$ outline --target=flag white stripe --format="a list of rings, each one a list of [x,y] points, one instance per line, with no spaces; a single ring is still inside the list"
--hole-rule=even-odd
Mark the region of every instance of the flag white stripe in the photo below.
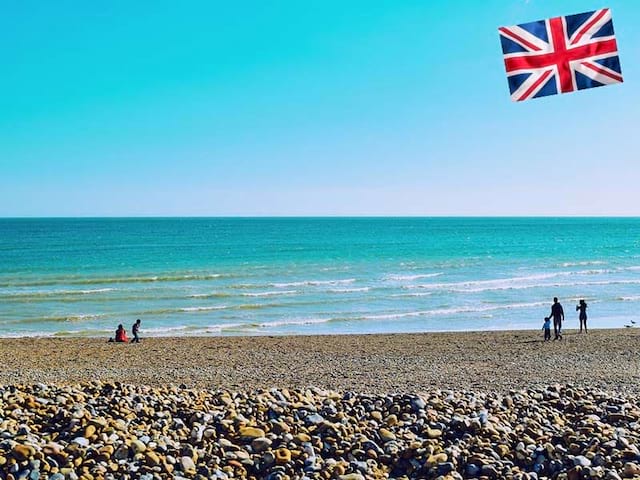
[[[611,12],[607,9],[603,9],[606,10],[605,15],[594,24],[594,25],[590,27],[575,45],[582,45],[588,43],[592,40],[592,36],[598,32],[606,23],[612,19]],[[587,24],[600,14],[604,10],[597,10],[583,25]],[[572,36],[570,39],[570,44],[572,44],[580,33],[582,29],[580,27]]]
[[[501,34],[506,37],[525,48],[529,51],[529,47],[528,47],[512,35],[510,34],[512,33],[517,36],[536,46],[538,48],[544,51],[549,48],[549,44],[545,42],[541,39],[530,33],[524,29],[516,25],[511,27],[504,27],[506,31],[500,30]]]

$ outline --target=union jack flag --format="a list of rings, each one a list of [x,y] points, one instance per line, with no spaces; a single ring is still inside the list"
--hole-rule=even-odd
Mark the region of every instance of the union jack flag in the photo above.
[[[512,100],[519,101],[623,82],[610,9],[602,9],[586,13],[561,17],[508,27],[499,28],[509,86]]]

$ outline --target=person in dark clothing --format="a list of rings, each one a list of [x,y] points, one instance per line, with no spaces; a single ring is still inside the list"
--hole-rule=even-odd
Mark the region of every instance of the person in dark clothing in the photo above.
[[[134,324],[133,324],[132,328],[133,338],[131,339],[131,343],[138,343],[140,342],[139,335],[139,330],[141,322],[142,321],[138,318]]]
[[[554,297],[554,302],[551,308],[551,313],[550,315],[553,319],[555,336],[554,340],[562,340],[562,333],[561,331],[562,327],[562,323],[564,319],[564,313],[562,305],[559,302],[557,297]]]
[[[583,324],[584,326],[585,333],[587,333],[587,315],[586,311],[587,309],[587,305],[584,299],[581,299],[576,307],[576,311],[579,311],[580,331],[582,334]]]

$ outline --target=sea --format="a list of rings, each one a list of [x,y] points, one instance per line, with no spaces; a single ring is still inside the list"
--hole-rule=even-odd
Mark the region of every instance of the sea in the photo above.
[[[540,330],[555,295],[565,307],[567,329],[579,326],[575,307],[579,299],[587,301],[590,328],[635,327],[640,305],[640,218],[353,218],[100,218],[0,219],[0,337],[45,336],[111,336],[120,322],[129,330],[136,318],[142,321],[141,336],[351,334],[528,329]]]

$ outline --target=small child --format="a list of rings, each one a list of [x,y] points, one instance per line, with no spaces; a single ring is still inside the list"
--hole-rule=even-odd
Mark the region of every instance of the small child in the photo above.
[[[551,322],[550,317],[545,317],[544,320],[543,328],[544,332],[544,341],[549,341],[551,338]]]

